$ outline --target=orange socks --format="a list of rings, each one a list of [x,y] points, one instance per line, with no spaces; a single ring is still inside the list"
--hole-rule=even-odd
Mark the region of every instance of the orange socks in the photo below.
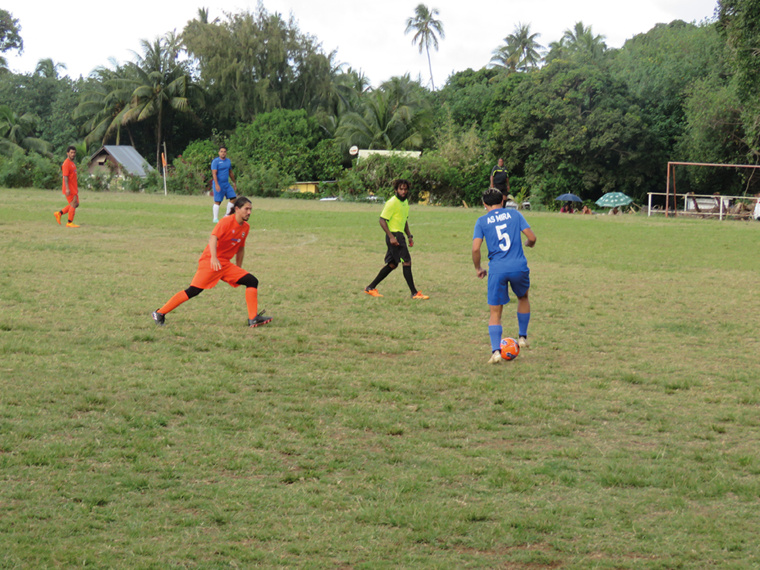
[[[68,205],[64,207],[64,208],[60,210],[61,214],[67,214],[68,212],[68,221],[69,223],[73,222],[75,212],[75,208],[73,208],[69,205]]]
[[[257,288],[253,287],[246,287],[245,293],[245,297],[248,311],[248,319],[254,319],[258,312],[258,305],[257,296],[258,292]]]
[[[174,295],[165,305],[158,310],[158,312],[165,315],[173,310],[183,303],[189,300],[187,293],[183,290]]]

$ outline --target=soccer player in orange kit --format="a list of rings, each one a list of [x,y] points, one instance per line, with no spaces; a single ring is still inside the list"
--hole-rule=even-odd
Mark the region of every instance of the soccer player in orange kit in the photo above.
[[[78,192],[77,173],[76,165],[74,162],[76,155],[76,148],[70,145],[67,149],[67,157],[62,166],[62,176],[63,180],[62,187],[62,192],[67,199],[68,205],[61,210],[53,213],[57,222],[61,225],[61,219],[64,214],[68,214],[68,219],[66,227],[78,228],[79,226],[73,223],[76,208],[79,206]]]
[[[258,279],[242,268],[245,245],[250,229],[248,222],[252,211],[252,205],[249,199],[241,196],[235,200],[233,211],[216,224],[212,232],[207,246],[199,259],[197,271],[188,288],[175,294],[165,305],[152,313],[153,320],[160,326],[165,325],[165,315],[183,303],[196,296],[204,289],[211,289],[221,280],[235,287],[242,285],[246,286],[245,296],[248,313],[248,327],[257,327],[271,322],[272,318],[264,315],[264,311],[258,312]],[[230,262],[235,255],[235,263]]]

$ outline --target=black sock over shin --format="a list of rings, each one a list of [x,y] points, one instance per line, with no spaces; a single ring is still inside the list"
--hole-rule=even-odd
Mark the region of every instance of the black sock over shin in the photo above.
[[[403,274],[409,287],[412,294],[413,295],[417,293],[417,290],[414,283],[413,277],[412,270],[411,266],[403,265]]]
[[[385,265],[380,271],[376,277],[372,282],[372,283],[366,288],[370,290],[376,288],[378,284],[388,276],[395,268],[389,265]]]

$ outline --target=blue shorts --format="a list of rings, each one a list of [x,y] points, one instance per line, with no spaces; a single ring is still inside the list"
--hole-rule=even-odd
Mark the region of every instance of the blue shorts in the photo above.
[[[489,271],[488,278],[488,291],[487,300],[488,304],[494,306],[507,304],[510,300],[508,286],[511,286],[512,290],[517,297],[523,297],[528,291],[530,287],[530,269],[524,271],[500,273]]]
[[[236,194],[232,186],[228,183],[220,183],[221,188],[217,190],[216,184],[213,184],[214,190],[213,194],[215,202],[221,202],[225,198],[232,200],[236,199]]]

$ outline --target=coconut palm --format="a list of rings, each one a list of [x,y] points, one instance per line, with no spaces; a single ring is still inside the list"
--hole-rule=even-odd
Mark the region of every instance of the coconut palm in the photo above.
[[[89,145],[96,142],[104,145],[110,140],[114,140],[116,145],[121,144],[122,126],[128,135],[131,145],[135,145],[129,125],[124,123],[124,118],[129,108],[132,94],[137,85],[133,77],[128,76],[126,69],[119,65],[112,57],[111,62],[113,69],[102,67],[97,68],[80,93],[79,103],[72,115],[74,119],[85,119],[82,129],[88,133],[85,138],[85,143]]]
[[[29,113],[19,116],[8,105],[0,105],[0,153],[10,155],[16,150],[30,150],[44,154],[50,154],[51,144],[33,136],[39,120],[37,116]]]
[[[513,33],[504,38],[504,45],[494,50],[491,60],[492,65],[505,68],[512,72],[519,71],[526,71],[537,68],[541,60],[540,50],[544,48],[535,40],[541,35],[537,33],[530,34],[530,24],[525,25],[518,22]]]
[[[427,56],[429,66],[432,90],[435,90],[429,50],[431,45],[437,52],[439,44],[438,35],[442,40],[445,36],[442,22],[434,18],[439,14],[438,9],[434,8],[432,10],[423,4],[419,4],[415,9],[415,16],[407,19],[405,33],[415,32],[412,40],[412,44],[418,44],[420,54],[425,49]]]
[[[181,42],[175,34],[171,33],[152,42],[141,40],[143,55],[135,53],[136,61],[127,65],[128,73],[133,74],[136,85],[131,95],[130,106],[123,115],[122,124],[126,124],[148,120],[155,120],[156,156],[156,165],[160,164],[160,157],[166,118],[170,110],[181,112],[191,112],[191,100],[200,94],[184,66],[178,62],[178,58]]]
[[[68,68],[64,63],[56,63],[50,58],[39,59],[35,69],[34,74],[47,78],[57,79],[59,76],[59,71]]]
[[[564,45],[571,54],[578,55],[594,60],[598,59],[603,55],[607,48],[602,35],[594,35],[591,26],[586,27],[579,20],[572,29],[566,30],[563,35]]]
[[[341,116],[341,120],[336,132],[336,137],[345,148],[354,145],[368,149],[415,149],[421,146],[427,129],[429,128],[430,112],[426,106],[415,100],[401,100],[393,90],[376,89],[363,98],[361,109],[347,112]]]

